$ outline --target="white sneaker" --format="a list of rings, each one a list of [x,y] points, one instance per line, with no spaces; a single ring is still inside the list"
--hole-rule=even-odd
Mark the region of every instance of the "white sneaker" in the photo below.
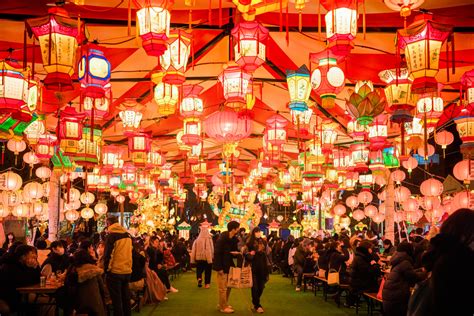
[[[256,312],[259,313],[264,313],[264,311],[262,307],[260,307],[256,309]]]
[[[168,297],[166,296],[162,299],[165,301],[169,300],[168,299]]]
[[[173,288],[175,287],[170,287],[169,292],[174,293],[180,292],[178,290],[178,289]]]
[[[220,312],[223,313],[229,314],[234,313],[234,310],[228,307],[224,308],[226,309],[220,309]]]
[[[300,287],[296,287],[295,291],[298,292],[302,291],[301,290],[301,288]]]

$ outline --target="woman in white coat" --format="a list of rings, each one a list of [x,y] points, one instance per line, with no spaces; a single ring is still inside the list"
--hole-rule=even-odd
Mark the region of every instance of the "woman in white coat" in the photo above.
[[[192,248],[191,259],[191,263],[196,263],[196,271],[197,275],[198,287],[202,287],[202,275],[204,271],[205,276],[204,281],[206,290],[210,287],[211,276],[212,272],[212,262],[214,254],[214,247],[212,238],[207,228],[202,228],[198,237],[194,242]]]

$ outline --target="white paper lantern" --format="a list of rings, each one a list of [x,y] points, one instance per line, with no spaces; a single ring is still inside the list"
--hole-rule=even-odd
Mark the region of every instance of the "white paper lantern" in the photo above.
[[[41,183],[35,182],[28,182],[24,187],[23,191],[24,197],[30,200],[37,200],[42,198],[44,193],[43,187]]]
[[[99,215],[103,215],[107,213],[108,209],[107,205],[104,203],[99,202],[99,203],[96,204],[94,208],[95,212]]]
[[[43,166],[36,169],[35,173],[37,177],[44,181],[49,178],[51,177],[52,171],[47,167]]]
[[[68,221],[72,222],[76,221],[79,217],[79,212],[78,212],[75,210],[69,210],[65,212],[65,217]]]
[[[9,210],[8,206],[6,206],[2,203],[0,203],[0,218],[4,218],[8,216],[10,214],[10,210]]]
[[[18,217],[28,217],[29,215],[29,206],[26,204],[19,204],[12,208],[12,215]]]
[[[85,219],[86,220],[88,220],[94,216],[94,210],[88,207],[81,209],[81,217]]]
[[[8,207],[13,207],[21,203],[22,202],[21,191],[3,191],[2,196],[3,204]]]
[[[21,140],[18,141],[13,139],[10,139],[7,143],[7,147],[10,151],[14,152],[15,155],[17,155],[21,152],[23,152],[26,148],[27,147],[25,141]]]
[[[80,199],[81,203],[87,205],[87,206],[95,202],[95,197],[93,193],[89,192],[85,192],[81,194]]]
[[[12,171],[8,171],[0,175],[0,189],[10,191],[15,191],[20,189],[23,183],[22,177]]]
[[[352,216],[356,221],[360,221],[364,219],[365,217],[364,211],[363,211],[359,209],[355,210],[352,214]]]

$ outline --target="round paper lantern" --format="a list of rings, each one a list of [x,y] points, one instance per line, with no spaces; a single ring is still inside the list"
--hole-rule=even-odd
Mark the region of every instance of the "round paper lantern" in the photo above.
[[[378,199],[382,201],[385,201],[387,197],[387,191],[385,190],[382,191],[377,194]]]
[[[473,161],[469,159],[466,159],[459,162],[454,166],[453,173],[456,178],[457,179],[464,182],[467,186],[470,182],[470,181],[474,180],[474,176],[471,171],[474,167],[474,161]]]
[[[404,219],[405,217],[403,212],[395,212],[394,215],[394,220],[396,223],[400,223],[400,222],[404,221]]]
[[[394,196],[395,201],[399,203],[403,203],[402,202],[407,200],[410,197],[411,193],[409,189],[403,186],[400,186],[394,190],[395,195]]]
[[[372,219],[373,222],[379,224],[385,221],[385,217],[384,214],[379,213],[375,215]]]
[[[373,198],[372,193],[368,191],[362,191],[358,194],[357,198],[359,203],[366,205],[372,202]]]
[[[430,144],[428,144],[427,147],[427,152],[425,152],[425,148],[422,146],[417,149],[417,152],[419,156],[424,157],[428,157],[432,156],[435,152],[435,147]]]
[[[411,10],[415,9],[421,6],[424,2],[424,0],[401,0],[403,1],[397,0],[384,0],[385,5],[392,10],[397,11],[399,11],[401,16],[403,17],[407,17],[411,14]]]
[[[22,140],[16,141],[18,140],[10,139],[7,143],[7,148],[11,151],[17,156],[20,152],[23,152],[26,148],[26,143]]]
[[[79,201],[81,194],[79,190],[75,188],[71,188],[69,191],[69,202]],[[64,198],[67,199],[67,194],[66,192]]]
[[[352,216],[356,221],[360,221],[364,219],[365,217],[364,211],[363,211],[359,209],[355,210],[352,214]]]
[[[12,210],[12,215],[18,217],[28,217],[29,215],[29,206],[26,204],[20,204],[15,206],[14,206]]]
[[[167,49],[166,42],[168,38],[170,30],[170,11],[173,1],[161,0],[134,0],[135,7],[137,8],[136,14],[137,20],[138,33],[142,40],[142,45],[144,49],[149,56],[153,56],[160,57]]]
[[[10,191],[15,191],[20,189],[23,183],[22,177],[12,171],[8,171],[1,174],[0,175],[0,189]]]
[[[35,216],[39,216],[43,214],[43,203],[39,202],[34,202],[32,205],[32,209],[33,213]]]
[[[386,205],[385,203],[381,203],[378,208],[379,213],[381,214],[385,214],[386,210]]]
[[[94,216],[94,210],[88,207],[81,209],[81,217],[87,221]]]
[[[42,184],[41,184],[37,182],[29,182],[24,186],[23,190],[23,194],[28,198],[31,200],[35,200],[40,199],[43,197],[44,192]]]
[[[103,215],[107,213],[108,209],[107,205],[104,203],[100,202],[95,205],[94,210],[98,215]]]
[[[377,185],[381,187],[387,184],[387,182],[384,176],[382,175],[376,175],[374,180]]]
[[[405,220],[410,223],[416,223],[420,220],[424,213],[419,210],[415,210],[417,211],[411,211],[405,212]]]
[[[26,153],[23,156],[23,161],[27,164],[32,168],[34,165],[39,163],[39,159],[38,158],[34,152],[31,151]]]
[[[346,204],[349,208],[353,209],[357,207],[359,205],[359,201],[357,196],[349,196],[346,200]]]
[[[65,216],[66,220],[67,220],[72,223],[73,222],[79,219],[80,213],[73,209],[70,210],[66,211]]]
[[[116,198],[116,200],[117,202],[122,204],[123,203],[125,202],[125,197],[122,195],[118,195]]]
[[[442,146],[442,149],[446,149],[448,145],[449,145],[454,141],[454,137],[452,133],[448,131],[444,130],[435,134],[435,141],[438,145]]]
[[[377,213],[378,212],[377,207],[376,207],[373,205],[367,205],[364,209],[364,214],[368,217],[373,218]]]
[[[406,211],[410,212],[414,212],[418,210],[419,208],[419,203],[417,199],[413,198],[409,198],[402,202],[403,208]]]
[[[406,177],[405,172],[403,172],[403,171],[399,169],[391,173],[391,176],[392,180],[396,182],[396,184],[400,184],[404,181]]]
[[[49,168],[45,166],[40,166],[42,167],[37,168],[35,172],[35,175],[43,181],[51,177],[52,172]]]
[[[426,180],[421,183],[420,190],[421,193],[426,196],[431,196],[436,197],[440,196],[443,192],[444,188],[443,187],[443,183],[440,182],[440,181],[433,178],[429,178],[431,179]]]
[[[337,204],[334,208],[333,210],[335,215],[341,216],[345,214],[346,212],[346,207],[342,204]]]
[[[4,191],[1,193],[2,201],[3,199],[3,203],[6,207],[10,207],[15,206],[22,202],[22,196],[21,191]]]
[[[10,213],[9,208],[2,203],[0,205],[0,218],[4,218],[8,216],[9,214],[10,216]]]
[[[266,44],[270,31],[257,21],[246,21],[236,24],[231,33],[234,39],[234,55],[235,61],[244,71],[253,72],[266,61]]]
[[[453,205],[454,211],[460,209],[465,208],[470,209],[474,209],[474,194],[468,191],[461,191],[456,194],[453,199]]]
[[[433,210],[439,207],[441,203],[438,196],[424,196],[421,201],[422,207],[426,210],[432,211]]]
[[[85,192],[80,195],[80,200],[82,204],[89,205],[95,202],[95,197],[93,193],[89,192]]]
[[[239,117],[236,112],[227,110],[219,111],[212,114],[205,120],[204,128],[207,135],[219,142],[224,143],[234,143],[248,137],[252,130],[252,121],[245,117]]]
[[[411,173],[414,169],[418,167],[418,162],[416,158],[410,156],[407,160],[403,161],[402,164],[405,169],[407,169],[408,173],[411,174]]]

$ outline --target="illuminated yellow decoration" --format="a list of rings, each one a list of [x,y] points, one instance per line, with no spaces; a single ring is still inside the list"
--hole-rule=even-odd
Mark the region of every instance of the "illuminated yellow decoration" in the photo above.
[[[253,21],[257,15],[260,15],[269,12],[273,11],[286,10],[288,4],[288,0],[264,0],[266,1],[258,0],[232,0],[232,3],[236,6],[238,10],[242,15],[243,19],[247,21]]]
[[[158,106],[158,114],[165,116],[171,115],[175,113],[179,98],[179,91],[178,86],[161,82],[156,85],[154,92],[154,99]]]
[[[123,102],[119,108],[120,110],[119,115],[122,121],[124,133],[128,134],[133,132],[139,128],[143,115],[140,110],[144,107],[142,105],[134,101],[127,101]]]

